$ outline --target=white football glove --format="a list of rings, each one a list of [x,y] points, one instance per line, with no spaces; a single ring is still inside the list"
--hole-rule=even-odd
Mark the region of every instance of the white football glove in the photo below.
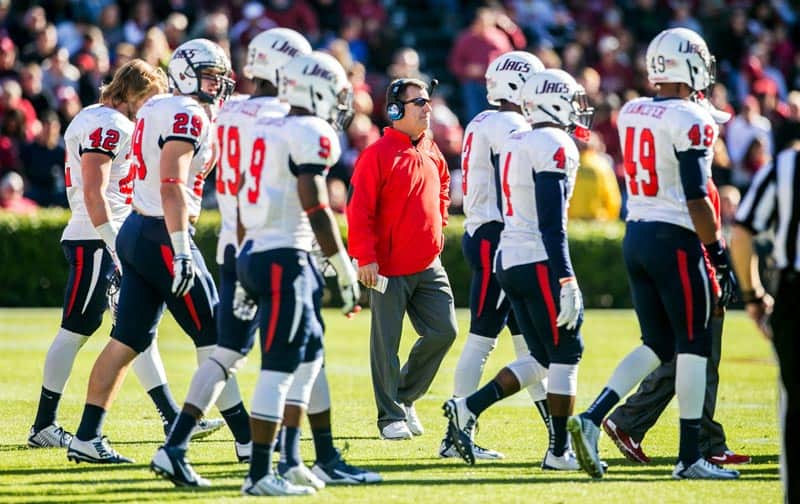
[[[112,320],[112,325],[116,324],[118,310],[121,281],[121,275],[120,270],[116,267],[109,278],[109,283],[106,290],[106,294],[108,305]]]
[[[251,321],[255,317],[258,307],[255,300],[251,298],[239,281],[237,280],[235,284],[235,289],[233,301],[233,312],[234,316],[243,321]]]
[[[193,285],[195,273],[192,257],[189,255],[176,254],[173,259],[173,267],[174,277],[171,292],[177,297],[183,297],[189,292]]]
[[[557,326],[561,327],[566,325],[566,330],[572,330],[577,326],[578,320],[583,310],[583,303],[582,294],[575,278],[570,278],[563,283],[560,290],[560,312],[557,318]]]
[[[346,316],[350,317],[361,310],[361,307],[357,304],[360,297],[360,288],[358,284],[357,273],[345,251],[340,251],[327,259],[336,271],[338,287],[343,301],[342,311]]]

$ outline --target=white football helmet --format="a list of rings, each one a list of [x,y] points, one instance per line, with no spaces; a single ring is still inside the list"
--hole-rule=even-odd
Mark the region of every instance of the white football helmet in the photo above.
[[[715,58],[711,55],[703,38],[694,31],[684,28],[674,28],[663,31],[654,38],[649,45],[646,54],[646,62],[648,70],[648,79],[651,84],[670,83],[685,83],[694,91],[704,91],[714,83],[715,77]]]
[[[512,51],[503,54],[492,61],[488,66],[485,74],[487,91],[487,99],[490,105],[499,105],[501,100],[506,100],[517,105],[521,104],[519,93],[524,83],[535,73],[542,72],[545,68],[539,58],[530,53],[523,51]]]
[[[278,83],[277,73],[279,69],[296,56],[309,54],[312,50],[311,46],[304,36],[294,30],[286,28],[273,28],[260,33],[252,39],[248,46],[247,62],[243,69],[244,76],[248,78],[260,78],[268,81],[277,87]]]
[[[345,129],[352,117],[352,87],[342,66],[332,55],[315,51],[307,55],[299,56],[293,59],[279,70],[278,97],[292,106],[302,108],[327,121],[339,129]]]
[[[545,123],[554,123],[563,127],[581,141],[587,141],[594,113],[594,108],[590,107],[583,86],[579,85],[571,75],[561,69],[547,69],[533,75],[529,78],[522,88],[520,94],[522,102],[521,106],[523,115],[530,124]]]
[[[171,88],[184,95],[196,95],[201,102],[216,104],[228,98],[233,90],[234,82],[230,77],[231,73],[231,62],[220,46],[208,39],[193,39],[182,44],[176,48],[169,62],[167,73],[169,77]],[[202,70],[214,70],[217,74],[218,89],[214,95],[202,91],[201,74]]]

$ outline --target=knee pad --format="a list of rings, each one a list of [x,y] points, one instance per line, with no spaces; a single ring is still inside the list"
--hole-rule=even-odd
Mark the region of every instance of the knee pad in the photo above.
[[[214,346],[212,352],[207,358],[217,363],[221,368],[225,370],[226,375],[226,379],[230,378],[238,372],[245,364],[247,360],[247,356],[233,350],[224,347]]]
[[[322,359],[317,359],[311,362],[306,362],[300,363],[295,372],[293,381],[286,397],[286,403],[304,408],[308,405],[312,388],[322,366]]]
[[[143,388],[147,391],[167,383],[167,377],[159,351],[157,344],[157,339],[153,339],[151,344],[133,360],[132,367]]]
[[[515,376],[519,383],[521,388],[526,388],[532,384],[540,382],[547,376],[548,372],[547,368],[543,367],[534,357],[529,354],[514,361],[506,366]]]
[[[310,415],[321,413],[325,411],[330,410],[331,406],[330,392],[325,367],[322,366],[313,385],[308,405],[307,412]]]
[[[206,413],[212,404],[216,402],[220,410],[223,411],[241,402],[241,398],[234,374],[245,363],[246,357],[232,350],[221,348],[215,348],[212,354],[201,363],[195,373],[186,397],[186,402],[196,407]]]
[[[255,419],[268,422],[279,423],[282,421],[284,408],[288,391],[293,381],[293,374],[276,371],[262,370],[256,383],[253,398],[251,405],[251,416]]]
[[[551,363],[548,372],[548,393],[569,396],[576,396],[577,392],[578,368],[578,364],[563,364]]]
[[[208,358],[209,358],[217,347],[216,345],[208,345],[206,346],[200,346],[196,347],[196,354],[197,362],[198,366],[204,362]]]

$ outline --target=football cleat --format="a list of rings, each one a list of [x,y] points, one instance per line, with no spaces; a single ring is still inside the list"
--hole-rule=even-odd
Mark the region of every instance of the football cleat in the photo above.
[[[575,453],[581,468],[593,478],[602,478],[603,474],[603,468],[599,457],[598,448],[598,443],[600,432],[599,428],[590,419],[581,415],[568,417],[567,425],[567,429],[571,435],[574,445]]]
[[[325,486],[325,482],[323,481],[311,471],[308,467],[301,463],[290,467],[283,463],[278,463],[278,472],[281,477],[294,485],[310,487],[317,491],[323,489]]]
[[[494,450],[482,447],[473,442],[473,454],[476,460],[496,460],[504,458],[504,454]],[[451,458],[460,457],[460,456],[449,436],[445,436],[441,443],[439,450],[439,456],[442,458]]]
[[[76,437],[72,438],[68,446],[67,455],[68,460],[78,463],[83,462],[105,464],[134,463],[132,459],[123,456],[111,447],[109,440],[106,436],[99,436],[87,441],[80,440]]]
[[[581,469],[574,452],[567,450],[560,456],[556,456],[548,449],[542,462],[541,467],[544,470],[571,471],[578,471]]]
[[[421,436],[424,432],[424,428],[416,412],[415,408],[413,404],[409,405],[403,405],[407,415],[406,418],[406,422],[409,429],[414,436]]]
[[[444,414],[449,419],[448,428],[448,434],[460,456],[466,462],[471,465],[475,463],[475,457],[473,449],[472,434],[476,420],[476,416],[471,412],[467,406],[465,398],[454,398],[445,402],[443,406]]]
[[[410,439],[414,436],[405,421],[396,421],[384,426],[381,430],[381,438],[388,440],[405,440]]]
[[[609,437],[615,444],[621,453],[629,460],[647,465],[651,460],[642,450],[640,442],[636,442],[626,433],[617,427],[617,426],[609,417],[603,421],[602,425],[604,430]]]
[[[210,418],[201,418],[192,431],[191,440],[195,440],[202,439],[209,436],[224,426],[226,422],[222,419]]]
[[[150,469],[156,474],[172,482],[175,486],[182,487],[208,487],[212,484],[206,479],[197,474],[185,456],[185,450],[161,446],[157,451],[150,464]]]
[[[712,464],[719,465],[731,464],[732,465],[749,464],[752,460],[750,456],[738,454],[730,450],[725,450],[723,453],[707,457],[706,460]]]
[[[63,448],[67,448],[74,435],[64,430],[58,423],[54,422],[49,425],[37,431],[32,425],[27,441],[27,445],[31,448],[46,448],[50,447]]]
[[[301,486],[295,485],[276,474],[272,473],[266,475],[254,483],[251,480],[249,476],[246,477],[242,486],[241,491],[242,495],[265,496],[297,496],[312,495],[317,492],[314,488],[307,486]]]
[[[337,455],[331,461],[324,463],[316,462],[311,469],[314,474],[328,485],[337,484],[364,484],[377,483],[382,481],[382,477],[377,473],[373,472],[348,464],[337,450]]]
[[[672,474],[673,479],[735,479],[739,478],[739,472],[735,470],[727,469],[713,464],[702,458],[701,458],[688,467],[685,467],[682,461],[677,462]]]
[[[244,444],[235,441],[235,451],[238,462],[243,463],[249,463],[251,458],[252,450],[252,441]]]

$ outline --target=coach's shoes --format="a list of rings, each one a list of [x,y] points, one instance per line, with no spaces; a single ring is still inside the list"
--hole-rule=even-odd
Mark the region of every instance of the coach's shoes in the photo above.
[[[106,436],[99,436],[84,442],[73,436],[68,446],[67,455],[68,460],[78,463],[82,462],[106,464],[134,463],[132,459],[123,456],[111,447],[109,440]]]
[[[581,468],[593,478],[602,478],[604,471],[599,457],[598,448],[598,443],[600,432],[599,428],[588,418],[582,415],[568,417],[567,425],[567,429],[571,436],[574,443],[574,450]]]
[[[34,426],[31,427],[27,441],[27,445],[32,448],[46,448],[50,447],[63,448],[67,448],[74,435],[64,430],[58,423],[54,422],[49,425],[37,431]]]
[[[225,421],[222,419],[211,418],[213,419],[201,418],[192,431],[191,440],[195,440],[202,439],[209,436],[221,428],[225,425]]]
[[[381,430],[381,438],[388,440],[404,440],[411,439],[413,435],[406,422],[401,420],[392,422],[384,426]]]
[[[739,478],[739,472],[735,470],[727,469],[713,464],[702,458],[701,458],[686,468],[682,461],[678,461],[671,476],[675,479],[735,479]]]
[[[615,444],[621,453],[629,460],[644,464],[650,463],[650,459],[643,451],[639,442],[635,442],[628,434],[623,431],[609,418],[603,421],[602,425],[604,430],[609,437]]]
[[[312,495],[317,492],[314,488],[307,486],[298,486],[288,481],[277,474],[274,473],[266,475],[254,483],[249,476],[246,477],[242,486],[241,491],[242,495],[265,496],[299,496]]]
[[[456,449],[464,461],[471,465],[475,463],[475,458],[472,437],[472,433],[477,419],[467,406],[465,398],[454,398],[445,402],[443,406],[444,414],[449,419],[448,428],[448,435],[453,442]]]
[[[301,463],[294,466],[289,466],[283,463],[279,463],[277,469],[281,477],[294,485],[310,487],[317,491],[323,489],[325,486],[325,482],[323,481],[311,471],[308,467]]]
[[[252,452],[252,441],[243,444],[235,441],[235,451],[238,462],[243,463],[249,463],[251,458]]]
[[[161,446],[154,456],[150,464],[151,470],[156,474],[172,482],[175,486],[182,487],[208,487],[212,484],[206,479],[197,474],[185,456],[185,450]]]
[[[540,467],[544,470],[569,471],[578,471],[581,469],[577,459],[575,453],[569,450],[565,450],[561,456],[556,456],[548,449]]]
[[[403,405],[406,412],[406,421],[408,428],[414,436],[421,436],[424,432],[424,428],[418,416],[413,404],[409,405]]]
[[[311,470],[317,477],[328,485],[337,484],[368,484],[381,482],[382,478],[378,473],[369,471],[349,464],[344,460],[338,450],[336,450],[336,456],[330,461],[326,463],[317,462],[312,466]]]
[[[482,447],[473,442],[473,454],[476,460],[496,460],[504,458],[504,454],[495,450]],[[461,456],[456,449],[452,440],[446,435],[442,441],[439,450],[439,456],[443,458],[456,458]]]
[[[729,464],[732,465],[749,464],[752,460],[750,456],[738,454],[730,450],[726,450],[720,454],[707,457],[706,460],[715,465],[725,465]]]

